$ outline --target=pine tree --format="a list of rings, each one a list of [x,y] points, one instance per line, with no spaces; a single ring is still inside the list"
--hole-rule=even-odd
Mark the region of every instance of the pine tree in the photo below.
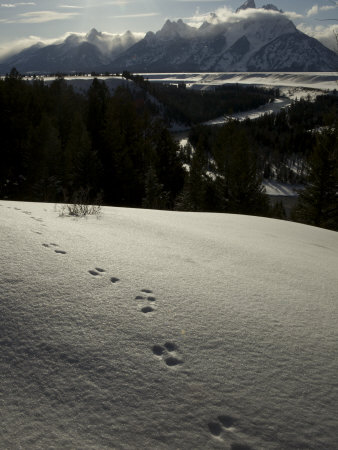
[[[222,210],[233,213],[242,214],[263,215],[268,213],[269,206],[267,197],[263,190],[261,183],[262,178],[257,169],[256,164],[256,157],[254,152],[251,147],[245,132],[240,128],[235,121],[224,126],[220,134],[215,156],[218,169],[219,178],[219,182],[223,187],[223,193]]]
[[[296,212],[296,218],[301,222],[320,227],[336,230],[338,230],[338,148],[337,129],[322,132],[317,135],[317,139],[315,147],[308,161],[308,183],[306,187],[299,195],[299,203]]]
[[[168,206],[168,192],[164,192],[163,185],[159,181],[156,172],[151,165],[145,175],[145,197],[143,198],[142,207],[150,209],[166,209]]]

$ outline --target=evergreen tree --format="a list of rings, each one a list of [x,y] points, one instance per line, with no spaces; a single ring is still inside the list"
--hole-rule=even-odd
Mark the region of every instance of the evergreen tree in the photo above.
[[[224,126],[219,135],[218,146],[215,156],[220,178],[220,182],[223,186],[223,199],[221,207],[226,211],[233,213],[244,214],[263,215],[268,213],[268,201],[261,184],[262,178],[257,170],[256,163],[256,157],[250,145],[245,133],[238,124],[234,121]]]
[[[337,129],[318,133],[315,147],[308,161],[308,183],[305,189],[299,194],[299,203],[296,212],[296,218],[300,221],[312,225],[329,229],[338,230],[338,148]]]
[[[142,207],[150,209],[166,209],[168,206],[168,192],[163,191],[163,184],[159,183],[157,175],[153,167],[151,165],[145,175],[145,197],[143,198]]]

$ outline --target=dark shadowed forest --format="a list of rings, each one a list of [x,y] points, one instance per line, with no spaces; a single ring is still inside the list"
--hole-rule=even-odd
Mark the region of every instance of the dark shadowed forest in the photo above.
[[[168,131],[168,121],[181,121],[192,125],[219,115],[257,107],[278,95],[278,91],[253,88],[223,87],[205,94],[178,86],[152,85],[142,79],[136,79],[135,89],[122,85],[111,94],[103,82],[95,78],[86,94],[76,93],[61,76],[47,86],[42,79],[26,82],[15,69],[0,82],[0,121],[1,133],[0,198],[16,200],[59,202],[70,202],[80,192],[86,192],[87,201],[121,206],[198,211],[223,212],[286,218],[282,203],[271,206],[261,184],[263,178],[304,185],[297,207],[292,214],[292,220],[338,230],[338,144],[337,126],[338,98],[335,94],[319,96],[315,101],[301,100],[293,103],[290,108],[279,113],[241,122],[232,120],[222,126],[215,127],[196,125],[191,128],[189,145],[181,148]]]

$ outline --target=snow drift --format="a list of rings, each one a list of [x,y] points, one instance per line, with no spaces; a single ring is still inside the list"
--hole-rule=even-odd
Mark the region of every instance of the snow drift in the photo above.
[[[337,443],[338,303],[338,244],[337,233],[298,224],[254,217],[219,214],[168,212],[104,207],[102,218],[77,219],[59,216],[54,205],[0,201],[0,231],[1,247],[0,302],[1,448],[130,449],[334,449]]]

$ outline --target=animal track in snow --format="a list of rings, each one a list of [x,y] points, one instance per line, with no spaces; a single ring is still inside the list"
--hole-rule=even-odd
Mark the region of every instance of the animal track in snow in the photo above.
[[[221,425],[217,422],[209,422],[208,425],[210,431],[213,436],[220,436],[222,429]]]
[[[144,313],[146,313],[153,312],[154,310],[152,307],[148,306],[144,307],[140,310]]]
[[[250,446],[246,444],[238,443],[233,443],[231,446],[231,450],[252,450],[254,449]]]
[[[161,345],[154,345],[152,349],[153,353],[157,356],[159,356],[163,355],[163,354],[165,350]]]
[[[98,267],[95,267],[95,269],[92,269],[88,270],[88,273],[95,277],[99,277],[105,274],[106,272],[106,270],[102,268]],[[120,281],[120,279],[116,277],[111,277],[110,280],[110,282],[114,284]]]
[[[96,266],[95,270],[91,270],[87,271],[92,275],[95,276],[99,276],[101,274],[107,272],[104,269],[97,267]]]
[[[229,415],[219,415],[215,421],[211,421],[207,424],[209,429],[210,433],[214,436],[221,439],[221,435],[223,431],[229,430],[234,431],[236,426],[239,420]],[[231,450],[254,450],[250,446],[244,443],[238,442],[233,442],[231,445]]]
[[[157,299],[153,296],[146,296],[148,297],[137,295],[135,298],[135,300],[147,300],[151,302],[155,302],[156,300]]]
[[[57,247],[58,247],[58,245],[53,243],[48,243],[50,244],[44,243],[41,245],[46,248]],[[63,254],[63,255],[67,253],[68,252],[61,250],[57,249],[53,251],[58,254]]]
[[[54,247],[58,247],[58,245],[54,243],[48,243],[50,244],[44,243],[41,245],[47,248]]]
[[[156,298],[153,296],[136,295],[135,300],[139,301],[143,301],[143,302],[147,301],[152,302],[152,303],[156,301]],[[154,308],[148,305],[145,305],[145,303],[141,309],[141,313],[142,312],[146,314],[154,311]],[[147,294],[152,293],[153,291],[149,289],[142,289],[141,292]]]
[[[178,358],[177,355],[178,349],[177,345],[171,342],[166,342],[163,346],[161,345],[156,344],[152,347],[152,351],[154,355],[164,360],[165,364],[169,367],[174,367],[178,365],[183,364],[183,361]]]
[[[176,344],[170,342],[166,342],[164,345],[164,346],[167,350],[169,352],[173,352],[179,349],[177,348]]]
[[[43,243],[42,246],[46,248],[57,247],[58,247],[58,245],[54,243]],[[53,251],[58,254],[63,254],[63,255],[67,253],[68,252],[61,250],[57,249]]]
[[[100,274],[96,271],[94,270],[90,270],[88,271],[91,275],[96,276],[98,276]]]
[[[217,417],[220,423],[221,421],[222,426],[225,428],[230,428],[236,425],[237,421],[236,419],[231,416],[225,415],[221,415]]]
[[[42,221],[43,223],[43,219],[41,218],[37,218],[32,216],[30,217],[33,221],[34,220],[41,223]]]

